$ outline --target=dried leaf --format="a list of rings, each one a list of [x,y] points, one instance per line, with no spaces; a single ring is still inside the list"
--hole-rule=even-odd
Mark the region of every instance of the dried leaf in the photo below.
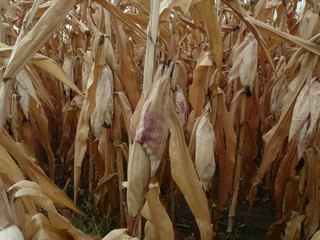
[[[301,224],[305,217],[304,215],[300,214],[297,212],[292,212],[290,220],[287,222],[287,226],[285,232],[284,240],[296,240],[300,239],[301,225]]]
[[[183,194],[191,210],[195,217],[198,226],[200,231],[201,239],[206,239],[211,240],[213,237],[213,230],[210,221],[209,211],[207,201],[205,195],[197,178],[196,172],[193,165],[188,149],[185,142],[184,136],[177,114],[174,109],[172,102],[169,106],[169,119],[168,126],[171,134],[169,146],[169,152],[171,164],[171,173],[174,180]]]

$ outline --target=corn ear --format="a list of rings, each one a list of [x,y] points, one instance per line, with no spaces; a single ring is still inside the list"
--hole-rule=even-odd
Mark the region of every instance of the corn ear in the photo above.
[[[200,182],[205,191],[208,190],[208,185],[214,175],[216,166],[215,161],[214,151],[215,145],[215,138],[213,128],[210,122],[208,111],[201,117],[199,122],[197,126],[196,137],[196,144],[195,163],[197,172],[200,179]]]

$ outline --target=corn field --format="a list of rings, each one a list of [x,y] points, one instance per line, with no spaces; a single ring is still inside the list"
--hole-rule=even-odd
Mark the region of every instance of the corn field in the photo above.
[[[160,240],[183,239],[178,219],[183,217],[180,210],[182,204],[187,205],[194,222],[192,239],[234,239],[239,206],[246,202],[245,222],[261,194],[275,216],[267,232],[259,239],[303,239],[320,240],[320,130],[319,126],[320,104],[320,0],[121,0],[0,0],[0,240],[29,240],[60,239],[72,240],[100,239],[107,240],[133,239]],[[90,204],[90,214],[98,220],[105,216],[107,222],[115,222],[115,229],[103,237],[86,233],[72,225],[74,217],[87,215],[80,206],[85,197]],[[224,231],[218,227],[224,217],[226,224]]]

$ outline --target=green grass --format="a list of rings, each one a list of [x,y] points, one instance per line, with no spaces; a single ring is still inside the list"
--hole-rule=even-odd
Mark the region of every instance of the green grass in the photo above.
[[[97,217],[97,214],[92,209],[92,204],[90,200],[90,196],[86,195],[87,191],[83,191],[83,189],[79,189],[79,196],[77,205],[81,211],[85,213],[88,216],[86,217],[76,214],[73,215],[73,219],[71,221],[74,226],[85,233],[85,234],[99,236],[103,237],[107,235],[111,230],[119,228],[119,217],[109,217],[109,218],[105,215],[102,217]]]

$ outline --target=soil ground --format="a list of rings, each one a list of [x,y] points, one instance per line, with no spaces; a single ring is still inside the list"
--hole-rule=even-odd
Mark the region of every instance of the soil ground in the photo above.
[[[239,206],[237,211],[237,215],[235,221],[234,230],[232,234],[227,234],[226,231],[228,223],[228,212],[226,212],[220,220],[218,224],[219,231],[217,239],[222,240],[264,240],[268,231],[270,225],[275,222],[274,209],[267,203],[261,200],[257,200],[254,204],[250,215],[245,225],[245,215],[248,208],[248,203],[244,203]],[[180,209],[178,214],[180,216],[177,223],[178,229],[184,239],[188,240],[197,239],[195,235],[195,225],[193,216],[188,206],[184,200],[182,200]]]

